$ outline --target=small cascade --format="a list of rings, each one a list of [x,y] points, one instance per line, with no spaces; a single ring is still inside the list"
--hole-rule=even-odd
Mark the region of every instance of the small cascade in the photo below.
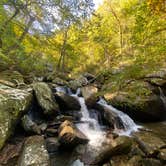
[[[82,131],[89,139],[89,145],[91,145],[93,147],[97,147],[101,146],[102,142],[105,141],[106,136],[106,132],[102,130],[102,126],[100,126],[97,114],[92,116],[94,118],[91,118],[89,111],[85,103],[85,101],[83,97],[79,97],[81,96],[81,90],[79,89],[77,89],[76,93],[72,93],[72,92],[70,89],[70,88],[59,87],[55,89],[58,92],[62,92],[74,97],[78,100],[79,104],[80,102],[82,116],[81,121],[86,122],[84,123],[78,123],[77,126],[81,132]],[[101,98],[98,102],[102,107],[107,109],[114,113],[120,120],[121,121],[124,128],[125,129],[119,129],[118,123],[117,125],[115,122],[114,127],[114,132],[115,132],[120,135],[127,135],[129,136],[133,131],[137,131],[141,126],[136,125],[132,119],[126,114],[118,110],[111,105],[108,105],[106,101],[105,100]]]
[[[115,108],[111,105],[108,105],[106,101],[105,100],[101,98],[98,102],[98,104],[99,104],[111,111],[118,115],[118,116],[121,120],[123,124],[124,128],[124,130],[119,130],[117,125],[116,127],[116,122],[114,125],[115,132],[120,135],[128,135],[128,137],[131,133],[131,132],[139,130],[137,129],[142,127],[137,125],[136,125],[132,119],[126,114],[119,110]]]
[[[101,130],[100,126],[97,120],[93,118],[91,118],[83,97],[78,97],[78,96],[80,93],[80,89],[78,89],[75,95],[72,95],[76,97],[79,102],[81,106],[82,117],[81,119],[82,121],[86,121],[87,123],[78,124],[77,127],[88,137],[90,141],[89,144],[93,146],[100,146],[104,138],[105,132]]]
[[[165,110],[166,108],[166,97],[163,92],[163,90],[159,87],[158,86],[160,94],[160,98],[163,103]]]

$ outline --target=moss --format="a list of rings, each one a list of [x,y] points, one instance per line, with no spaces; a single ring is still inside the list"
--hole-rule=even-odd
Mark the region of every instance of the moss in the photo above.
[[[25,90],[14,89],[0,84],[0,149],[2,148],[5,142],[12,134],[17,122],[21,117],[27,110],[31,103],[32,98],[32,94],[28,92]]]

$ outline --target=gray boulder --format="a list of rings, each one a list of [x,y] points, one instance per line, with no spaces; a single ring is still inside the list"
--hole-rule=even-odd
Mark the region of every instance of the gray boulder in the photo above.
[[[9,87],[5,85],[0,84],[0,149],[1,149],[8,138],[12,135],[17,123],[21,118],[23,114],[25,114],[28,110],[31,104],[32,98],[32,90],[30,89],[21,90],[19,89]]]
[[[74,97],[62,92],[56,92],[55,95],[55,97],[62,111],[63,110],[80,110],[81,107],[77,99]]]
[[[93,107],[96,102],[98,98],[97,94],[98,90],[95,86],[84,86],[86,87],[82,87],[81,90],[83,96],[85,100],[86,105],[90,108]]]
[[[38,103],[41,107],[46,115],[56,114],[59,110],[58,103],[57,105],[53,98],[53,95],[51,90],[47,84],[43,82],[37,82],[39,83],[34,83],[33,85],[33,89],[35,93],[35,95],[37,99]]]

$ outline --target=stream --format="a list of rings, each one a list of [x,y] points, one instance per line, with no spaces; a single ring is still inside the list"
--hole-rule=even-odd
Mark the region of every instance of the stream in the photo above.
[[[82,113],[81,121],[85,121],[87,123],[79,123],[75,126],[86,135],[89,140],[89,143],[85,146],[87,146],[88,150],[93,151],[99,151],[103,143],[107,141],[106,134],[106,126],[103,126],[99,124],[98,117],[97,115],[93,116],[96,118],[92,118],[90,115],[90,113],[85,103],[85,99],[81,96],[81,90],[79,89],[77,89],[76,93],[72,93],[72,92],[69,88],[57,87],[56,90],[58,92],[66,93],[71,96],[75,97],[79,102],[81,107],[81,115]],[[119,135],[123,135],[130,136],[131,133],[137,131],[142,126],[135,124],[135,123],[128,115],[115,108],[111,105],[108,105],[106,101],[102,98],[100,98],[100,100],[98,102],[99,105],[108,109],[108,110],[113,112],[116,116],[120,118],[120,120],[123,124],[124,125],[124,129],[118,129],[118,127],[115,122],[114,126],[114,132]],[[74,166],[84,166],[84,163],[77,159],[75,161],[71,162],[73,156],[70,153],[70,155],[66,154],[61,155],[59,163],[62,162],[63,158],[63,156],[64,155],[64,158],[66,158],[66,155],[68,156],[70,162],[65,163],[65,165]],[[57,163],[57,159],[54,159],[55,163]],[[64,164],[63,162],[62,166]],[[59,166],[61,166],[60,163]]]

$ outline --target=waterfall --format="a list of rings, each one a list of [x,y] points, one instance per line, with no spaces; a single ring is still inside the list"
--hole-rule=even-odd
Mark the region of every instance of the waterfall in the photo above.
[[[82,117],[81,119],[82,121],[86,121],[88,123],[85,123],[77,124],[77,127],[87,136],[90,141],[89,144],[92,146],[100,146],[102,142],[104,139],[105,132],[101,130],[100,126],[97,120],[93,118],[91,118],[83,97],[78,97],[78,96],[80,93],[80,89],[78,89],[75,95],[71,95],[74,96],[75,96],[79,102],[81,106]]]
[[[131,133],[131,132],[139,130],[137,129],[142,127],[137,125],[136,125],[132,119],[126,114],[119,110],[115,108],[111,105],[108,105],[106,101],[105,100],[101,98],[98,102],[98,104],[99,104],[111,111],[115,113],[121,120],[123,124],[124,128],[124,130],[119,130],[117,126],[116,127],[116,123],[114,124],[115,132],[120,135],[128,135],[128,137]]]
[[[163,92],[161,88],[159,87],[158,86],[160,93],[160,98],[163,103],[165,110],[166,108],[166,97]]]
[[[78,101],[80,103],[82,116],[81,121],[83,121],[86,123],[78,123],[77,125],[78,129],[84,133],[88,138],[90,140],[89,143],[92,147],[96,147],[101,146],[102,142],[105,140],[106,136],[106,132],[102,130],[97,118],[91,118],[89,112],[89,111],[85,103],[85,101],[83,97],[79,97],[81,96],[81,92],[80,88],[78,89],[77,89],[76,93],[71,93],[73,92],[69,89],[71,88],[58,87],[57,89],[56,87],[56,91],[65,93],[76,98]],[[108,105],[106,101],[105,100],[101,98],[98,102],[102,107],[107,109],[108,110],[113,112],[120,120],[123,124],[124,129],[119,129],[119,128],[115,122],[114,127],[114,132],[115,132],[120,135],[127,135],[129,136],[133,131],[137,131],[141,126],[136,125],[132,119],[126,114],[113,107],[112,105]],[[166,103],[166,100],[164,100],[165,101]]]

